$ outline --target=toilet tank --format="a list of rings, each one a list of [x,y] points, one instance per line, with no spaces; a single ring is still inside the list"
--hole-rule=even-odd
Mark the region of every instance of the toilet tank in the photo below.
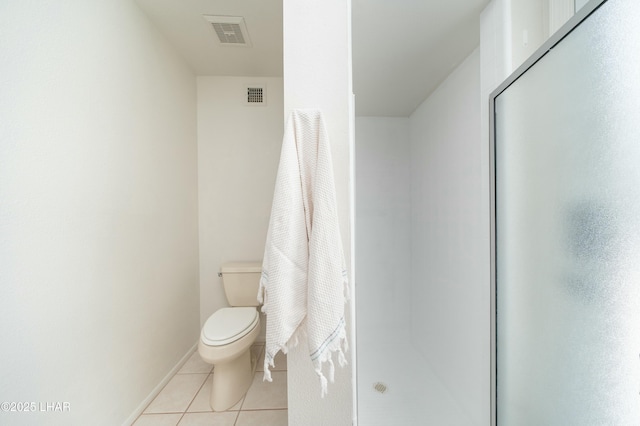
[[[258,306],[257,296],[258,292],[261,273],[261,262],[229,262],[221,265],[221,272],[225,293],[228,301],[231,306]]]

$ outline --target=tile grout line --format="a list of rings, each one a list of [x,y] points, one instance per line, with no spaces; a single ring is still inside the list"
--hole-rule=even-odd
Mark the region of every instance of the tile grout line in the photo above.
[[[241,411],[246,412],[265,411],[285,411],[289,409],[287,408],[256,408],[254,409],[246,409]]]
[[[202,384],[195,393],[192,399],[187,406],[182,414],[182,415],[178,423],[178,425],[184,416],[186,414],[198,395],[207,383],[208,378],[214,373],[210,372],[205,378]]]
[[[151,413],[146,413],[146,411],[153,402],[158,395],[162,392],[177,373],[177,371],[165,384],[156,394],[151,400],[145,407],[132,424],[132,425],[136,423],[145,413],[149,414]],[[160,413],[163,414],[173,414],[171,413]]]
[[[206,384],[210,376],[214,374],[214,369],[213,366],[208,373],[196,372],[176,372],[173,376],[182,375],[207,374],[203,382],[196,392],[184,411],[180,412],[146,413],[146,411],[156,398],[149,402],[140,415],[135,419],[134,424],[144,415],[168,415],[175,414],[180,416],[176,424],[176,426],[180,424],[185,417],[186,414],[190,413],[188,410],[193,404],[196,398]],[[288,412],[288,407],[284,407],[257,408],[244,408],[248,391],[247,392],[241,401],[238,410],[234,410],[236,415],[233,425],[237,426],[239,425],[240,415],[243,412],[270,411],[283,411]],[[262,344],[255,345],[260,348],[258,353],[256,362],[258,362],[265,351],[266,346],[262,342]],[[215,411],[195,411],[191,413],[215,413]],[[168,384],[168,383],[157,393],[156,397],[162,393]],[[285,370],[272,370],[275,372],[277,371],[286,373],[288,369],[285,366]],[[256,368],[255,373],[264,373]],[[230,410],[225,410],[225,412],[234,412]]]
[[[238,410],[234,421],[233,426],[236,426],[241,412],[241,410]],[[244,403],[244,399],[243,397],[243,401]]]
[[[240,415],[240,414],[243,410],[242,411],[245,401],[246,401],[246,397],[248,393],[251,386],[250,386],[241,401],[241,403],[234,422],[233,426],[237,426]],[[261,356],[264,351],[264,346],[261,346],[261,348],[256,357],[256,370],[257,368],[257,364],[259,361]]]

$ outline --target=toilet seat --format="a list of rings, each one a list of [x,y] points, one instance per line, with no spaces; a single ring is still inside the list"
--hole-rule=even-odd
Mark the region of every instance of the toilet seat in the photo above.
[[[256,325],[259,320],[259,314],[255,307],[232,307],[228,308],[222,308],[217,311],[207,319],[201,333],[202,342],[210,346],[222,346],[236,341],[248,334]]]

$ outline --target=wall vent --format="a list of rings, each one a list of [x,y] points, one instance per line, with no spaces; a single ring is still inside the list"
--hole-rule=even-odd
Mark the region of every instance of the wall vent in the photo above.
[[[203,15],[204,19],[211,24],[220,44],[226,46],[241,46],[250,47],[251,44],[245,22],[243,17]]]
[[[377,382],[373,384],[373,389],[382,394],[386,392],[387,390],[387,385],[381,382]]]
[[[262,106],[266,105],[266,85],[257,85],[253,84],[246,87],[245,97],[245,104],[253,106]]]

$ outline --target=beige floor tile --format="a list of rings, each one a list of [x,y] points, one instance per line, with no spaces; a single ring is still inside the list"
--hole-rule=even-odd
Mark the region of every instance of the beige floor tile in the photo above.
[[[234,426],[238,413],[239,412],[226,412],[216,413],[212,412],[210,413],[186,413],[178,425],[179,426]]]
[[[182,413],[175,414],[143,414],[134,422],[132,426],[176,426],[178,422],[182,417]]]
[[[287,371],[287,355],[281,352],[279,352],[276,356],[274,360],[274,366],[273,370],[276,371]]]
[[[198,392],[208,376],[207,374],[176,374],[145,410],[144,413],[171,413],[184,412]]]
[[[287,410],[259,410],[257,411],[241,411],[236,422],[236,426],[288,426],[288,416]]]
[[[274,367],[270,371],[287,371],[287,355],[279,351],[274,360]],[[258,361],[257,370],[255,371],[264,371],[264,351],[263,351]]]
[[[257,361],[256,371],[261,372],[265,371],[264,370],[264,359],[265,355],[264,351],[262,351]]]
[[[200,390],[187,410],[187,412],[211,412],[213,411],[210,405],[210,398],[212,386],[213,375],[209,375],[205,383]],[[240,410],[242,402],[244,397],[234,406],[226,411],[236,411]]]
[[[209,375],[206,380],[204,384],[198,392],[193,401],[188,408],[186,412],[211,412],[213,411],[210,405],[210,398],[212,387],[212,375]]]
[[[287,372],[282,372],[274,371],[272,374],[273,382],[269,382],[263,381],[263,372],[256,372],[251,386],[246,396],[241,410],[262,409],[278,409],[287,408]]]
[[[197,350],[196,350],[178,372],[177,374],[183,374],[206,373],[210,373],[213,369],[213,365],[205,362],[201,358]]]
[[[241,410],[242,404],[243,406],[244,398],[246,397],[242,396],[244,397],[234,406],[228,409],[227,411],[237,411]]]

